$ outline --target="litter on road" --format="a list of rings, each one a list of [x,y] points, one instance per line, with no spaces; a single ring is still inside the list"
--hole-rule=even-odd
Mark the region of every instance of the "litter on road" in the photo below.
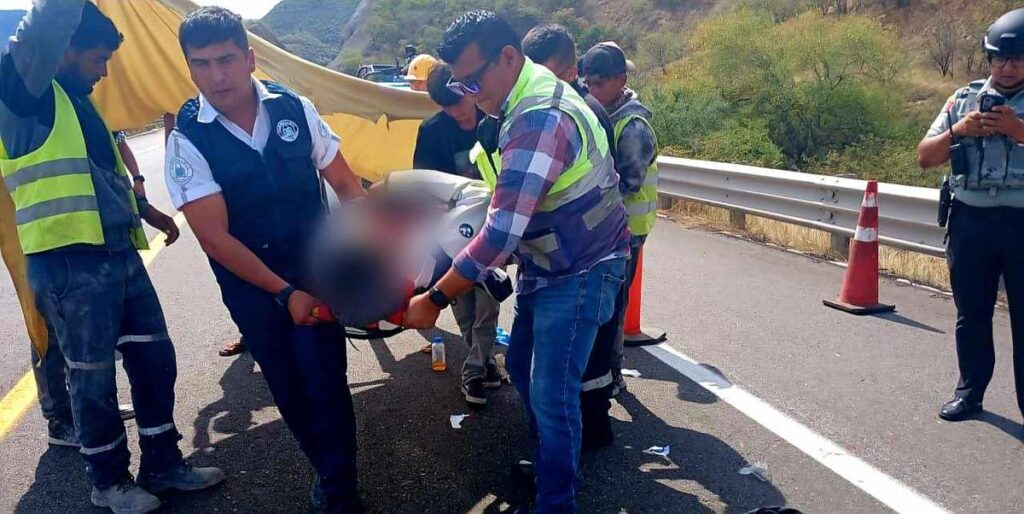
[[[756,463],[742,468],[737,472],[741,475],[750,475],[755,477],[764,482],[768,481],[766,465],[760,463]]]
[[[648,454],[659,456],[667,458],[670,453],[670,446],[666,446],[662,447],[658,446],[653,446],[643,451],[643,453]]]
[[[462,429],[461,424],[463,420],[469,416],[465,414],[461,414],[457,415],[450,415],[450,423],[453,429]]]

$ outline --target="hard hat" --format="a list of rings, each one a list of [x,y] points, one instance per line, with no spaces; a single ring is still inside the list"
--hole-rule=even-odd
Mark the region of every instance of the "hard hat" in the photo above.
[[[983,42],[983,51],[1003,57],[1024,56],[1024,8],[1008,12],[995,21],[989,28]]]
[[[438,62],[433,56],[426,54],[421,54],[413,58],[408,67],[408,72],[404,79],[408,81],[426,81],[430,72]]]

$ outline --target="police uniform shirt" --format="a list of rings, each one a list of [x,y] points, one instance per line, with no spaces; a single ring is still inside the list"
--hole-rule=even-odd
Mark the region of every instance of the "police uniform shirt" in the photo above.
[[[950,127],[950,117],[955,124],[972,112],[979,110],[978,94],[992,90],[992,81],[990,77],[981,87],[976,96],[964,94],[966,88],[962,88],[950,96],[928,131],[926,137],[933,137],[948,131]],[[953,188],[953,192],[956,199],[968,205],[976,207],[997,207],[1002,206],[1024,208],[1024,189],[1000,189],[994,196],[987,190],[966,190],[962,185],[958,185]],[[1013,150],[1014,160],[1024,162],[1024,147],[1017,145]],[[1019,118],[1024,119],[1024,109],[1016,108]],[[1019,103],[1022,96],[1018,94],[1011,103]],[[964,143],[969,144],[965,138]]]
[[[221,187],[214,179],[212,171],[206,159],[186,136],[175,129],[168,140],[165,161],[165,180],[173,205],[179,210],[186,204],[221,192]],[[199,102],[198,123],[210,123],[219,122],[236,138],[262,154],[272,133],[276,133],[277,128],[272,127],[269,113],[263,102],[281,96],[269,92],[263,83],[253,79],[259,103],[258,112],[251,136],[243,129],[218,112],[214,106],[200,93]],[[340,139],[323,120],[311,102],[306,97],[300,97],[312,140],[311,160],[317,169],[322,170],[332,163],[337,156],[340,148]]]

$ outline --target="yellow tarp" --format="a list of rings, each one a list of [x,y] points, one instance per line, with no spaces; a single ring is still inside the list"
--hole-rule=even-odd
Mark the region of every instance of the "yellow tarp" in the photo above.
[[[250,41],[257,58],[257,76],[281,83],[310,98],[342,140],[342,152],[357,174],[377,181],[390,171],[410,168],[418,123],[438,109],[425,94],[385,87],[335,72],[300,59],[250,33]],[[125,42],[110,63],[110,75],[99,84],[94,97],[111,130],[143,127],[168,112],[175,114],[185,100],[196,95],[177,37],[179,25],[184,15],[198,7],[189,0],[93,0],[111,18],[125,36]],[[47,337],[45,325],[35,308],[25,275],[24,257],[19,246],[14,220],[14,207],[8,192],[0,186],[0,250],[17,290],[32,343],[41,353],[45,352]],[[163,170],[143,170],[145,174]]]
[[[371,180],[381,179],[388,171],[410,168],[419,121],[429,116],[439,108],[424,94],[382,86],[342,74],[305,61],[255,36],[249,35],[257,60],[257,75],[281,83],[310,98],[342,139],[342,152],[357,173]],[[97,0],[98,7],[114,20],[126,41],[110,63],[110,76],[98,85],[95,97],[108,124],[114,129],[141,127],[160,117],[165,112],[176,113],[184,101],[196,94],[177,38],[178,28],[183,16],[198,7],[189,0]]]

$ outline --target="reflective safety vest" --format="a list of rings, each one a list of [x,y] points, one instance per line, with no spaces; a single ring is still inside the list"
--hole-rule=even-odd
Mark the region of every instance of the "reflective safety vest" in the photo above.
[[[645,236],[650,234],[657,220],[658,181],[659,177],[656,158],[648,167],[645,173],[643,184],[639,191],[623,198],[629,221],[629,226],[632,233],[638,236]],[[638,120],[643,123],[654,133],[649,121],[644,117],[638,114],[630,114],[615,122],[614,127],[614,140],[617,148],[619,144],[619,139],[624,129],[631,121]]]
[[[47,139],[38,149],[16,159],[9,159],[6,150],[0,140],[0,172],[15,204],[17,230],[22,249],[26,255],[78,244],[102,245],[105,241],[84,135],[71,100],[55,80],[53,84],[55,106],[53,127]],[[148,249],[145,233],[140,226],[132,229],[130,237],[135,249]],[[110,141],[117,163],[116,172],[127,180],[128,173],[112,135]],[[134,196],[129,188],[131,211],[138,217],[138,209]]]
[[[499,132],[499,141],[503,139],[513,121],[531,111],[554,108],[568,115],[575,121],[582,138],[582,147],[579,155],[572,165],[559,176],[538,208],[538,214],[521,241],[519,250],[542,270],[554,271],[566,266],[587,250],[581,248],[588,243],[587,234],[623,206],[622,200],[615,183],[614,169],[607,138],[599,131],[600,123],[582,98],[545,68],[527,59],[519,78],[511,93],[505,118]],[[493,191],[502,168],[500,151],[488,156],[479,142],[470,152],[470,158],[478,168],[488,188]],[[548,224],[544,216],[566,206],[580,211],[571,214],[560,223]],[[573,203],[589,195],[590,199],[582,201],[585,205]]]

